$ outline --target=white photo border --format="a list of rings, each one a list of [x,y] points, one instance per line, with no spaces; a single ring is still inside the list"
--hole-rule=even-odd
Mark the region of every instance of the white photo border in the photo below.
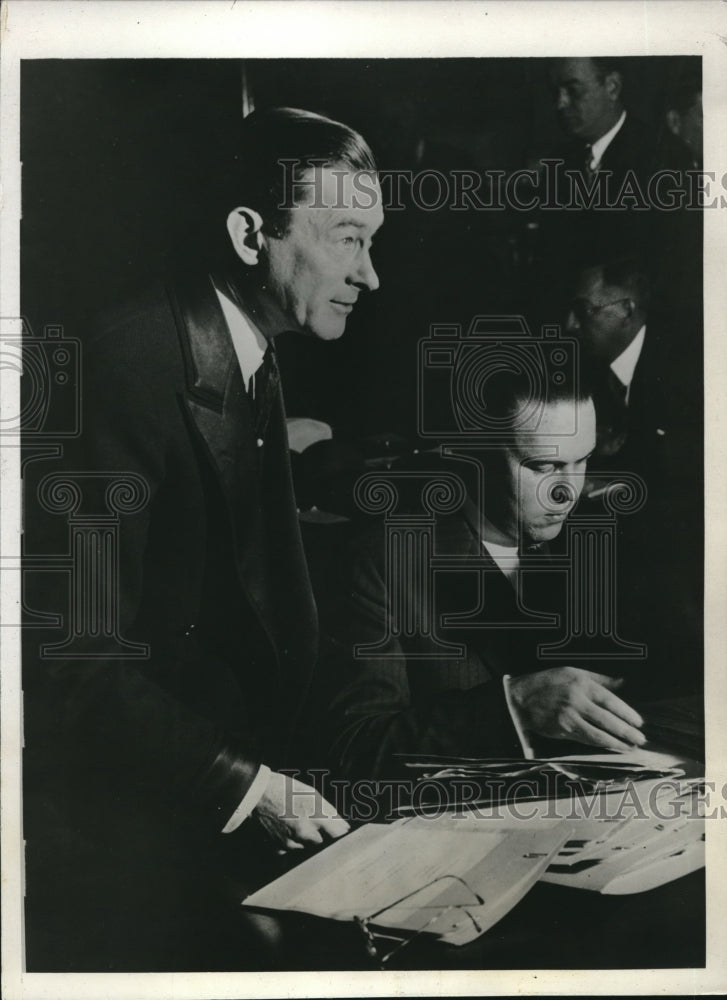
[[[19,316],[19,233],[21,168],[19,152],[20,63],[22,59],[132,58],[467,57],[578,55],[592,51],[623,55],[698,55],[703,57],[705,170],[715,172],[718,192],[727,164],[727,6],[719,0],[574,2],[482,2],[330,0],[221,0],[214,2],[107,0],[103,3],[42,0],[8,0],[0,11],[2,55],[2,207],[0,297],[3,317]],[[23,853],[20,767],[22,723],[19,629],[1,628],[2,793],[3,996],[10,998],[150,998],[319,996],[694,994],[727,990],[727,948],[724,915],[727,911],[725,822],[710,823],[707,844],[707,965],[705,969],[577,971],[569,970],[333,973],[33,974],[23,973]],[[706,481],[705,697],[707,708],[707,777],[720,791],[727,781],[727,733],[719,706],[727,705],[725,601],[727,590],[727,474],[725,392],[727,381],[727,205],[705,213],[705,459]],[[10,564],[20,553],[20,501],[19,448],[2,449],[2,556]],[[17,620],[19,573],[2,574],[2,620]],[[17,412],[18,378],[2,371],[2,413]]]

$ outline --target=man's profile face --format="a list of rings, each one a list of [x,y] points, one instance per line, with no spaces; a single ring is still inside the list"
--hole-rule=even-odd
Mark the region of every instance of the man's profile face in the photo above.
[[[348,318],[362,290],[375,290],[380,285],[370,257],[373,236],[384,222],[381,192],[375,176],[368,172],[360,172],[342,167],[317,168],[319,183],[317,190],[306,186],[306,201],[291,210],[288,230],[284,235],[268,237],[268,258],[267,287],[291,322],[300,329],[324,340],[336,339],[342,335]]]
[[[619,102],[620,86],[611,73],[602,79],[596,66],[590,58],[571,58],[557,61],[552,76],[557,114],[562,128],[567,135],[592,143],[612,128],[621,112],[621,106]]]
[[[628,345],[636,332],[632,318],[632,302],[628,289],[605,283],[601,267],[585,269],[578,278],[567,322],[567,331],[575,333],[597,359],[609,364],[617,358]]]
[[[521,541],[534,543],[552,540],[560,533],[564,521],[575,505],[583,487],[587,461],[596,444],[596,420],[593,402],[589,401],[566,400],[545,404],[541,414],[516,432],[514,443],[505,449],[502,489],[502,510],[498,525],[514,543]],[[574,433],[574,408],[576,420]]]

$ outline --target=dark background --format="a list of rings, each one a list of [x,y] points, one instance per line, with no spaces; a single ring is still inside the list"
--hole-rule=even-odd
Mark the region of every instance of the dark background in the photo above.
[[[26,60],[22,66],[21,154],[23,163],[22,308],[37,336],[45,324],[62,324],[67,334],[81,332],[81,320],[147,280],[199,254],[211,229],[225,223],[214,201],[221,169],[233,152],[246,97],[257,107],[286,104],[312,109],[347,122],[370,140],[380,168],[510,170],[529,166],[556,146],[560,137],[548,85],[548,59],[235,60],[136,60]],[[374,250],[382,289],[355,310],[342,341],[325,345],[292,336],[279,342],[289,414],[317,416],[354,435],[413,430],[417,343],[432,322],[467,322],[473,313],[528,312],[522,268],[523,220],[507,212],[452,213],[447,211],[390,213]],[[635,57],[627,60],[626,104],[635,115],[656,128],[660,122],[662,96],[670,84],[699,65],[695,57]]]

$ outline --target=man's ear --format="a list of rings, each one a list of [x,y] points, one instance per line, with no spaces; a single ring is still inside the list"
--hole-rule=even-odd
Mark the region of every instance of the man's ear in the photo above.
[[[622,78],[620,73],[616,71],[612,71],[605,76],[605,83],[606,91],[609,98],[614,102],[618,101],[620,97],[622,88]]]
[[[262,233],[263,220],[259,213],[252,209],[244,207],[239,207],[230,212],[227,219],[227,229],[235,252],[246,265],[253,266],[259,262],[260,251],[264,244],[264,237]]]
[[[666,112],[665,118],[668,129],[676,136],[680,136],[681,132],[681,116],[679,112],[673,109],[671,109]]]

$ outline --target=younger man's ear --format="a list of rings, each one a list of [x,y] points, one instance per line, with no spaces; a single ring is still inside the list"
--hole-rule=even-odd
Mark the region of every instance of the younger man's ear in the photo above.
[[[230,212],[227,219],[227,228],[235,252],[246,265],[253,266],[259,262],[260,251],[264,244],[262,229],[263,220],[259,213],[252,209],[245,207],[239,207]]]

